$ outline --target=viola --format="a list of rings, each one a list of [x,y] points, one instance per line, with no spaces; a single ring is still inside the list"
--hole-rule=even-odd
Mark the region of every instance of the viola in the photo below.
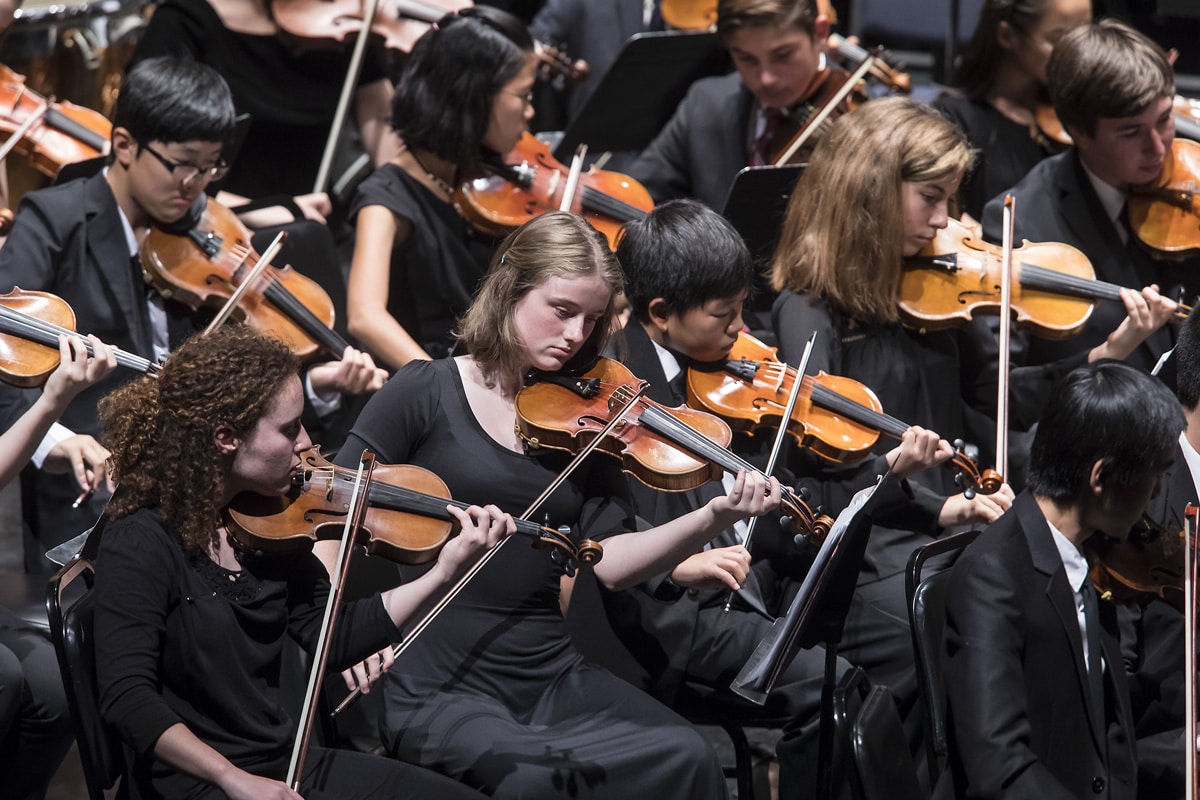
[[[982,241],[968,226],[952,218],[946,228],[939,231],[934,241],[914,257],[906,259],[901,280],[899,308],[907,325],[926,330],[939,330],[961,325],[978,313],[999,313],[1001,271],[1000,248]],[[1089,318],[1095,302],[1120,299],[1120,286],[1097,280],[1091,263],[1081,251],[1063,243],[1024,243],[1013,251],[1014,279],[1012,302],[1016,319],[1040,336],[1053,339],[1066,338],[1078,332]],[[1177,315],[1185,318],[1191,308],[1180,305]]]
[[[598,449],[621,459],[624,470],[652,488],[668,491],[685,491],[721,477],[724,472],[761,472],[727,448],[732,436],[728,425],[713,415],[685,407],[669,408],[643,397]],[[517,396],[518,434],[533,447],[544,447],[572,452],[595,438],[617,408],[625,404],[644,383],[636,378],[623,364],[603,357],[582,375],[550,374],[525,387]],[[783,505],[799,530],[821,536],[828,532],[833,520],[811,510],[801,495],[784,488]]]
[[[1131,191],[1128,204],[1130,226],[1133,233],[1140,241],[1163,257],[1182,259],[1200,254],[1200,204],[1197,200],[1197,193],[1200,189],[1200,143],[1191,140],[1176,138],[1165,157],[1162,173],[1151,185],[1136,187]]]
[[[735,430],[752,435],[762,428],[777,429],[782,425],[786,402],[795,384],[796,370],[776,358],[776,348],[769,347],[749,334],[740,333],[727,359],[714,369],[689,367],[687,379],[688,403],[725,419]],[[871,389],[853,379],[821,373],[803,376],[798,401],[786,428],[800,445],[833,462],[853,461],[866,455],[883,434],[898,440],[910,426],[882,412],[882,405]],[[964,490],[977,489],[988,495],[998,490],[1003,480],[989,470],[981,475],[973,460],[963,452],[963,442],[955,442],[956,452],[949,465],[957,471],[956,480]]]
[[[102,114],[75,104],[48,99],[26,87],[26,78],[0,63],[0,129],[11,137],[18,137],[11,147],[26,156],[36,170],[52,178],[56,176],[63,165],[97,157],[108,152],[112,125]]]
[[[244,549],[266,552],[287,552],[308,548],[315,541],[340,536],[346,520],[346,509],[354,486],[356,470],[331,464],[315,447],[302,454],[302,468],[294,478],[292,490],[284,497],[268,497],[251,493],[240,494],[225,510],[229,532]],[[465,509],[469,505],[453,500],[444,482],[432,472],[413,465],[376,465],[369,489],[361,542],[369,555],[379,555],[401,564],[422,564],[434,559],[455,531],[447,505]],[[545,527],[523,519],[516,519],[516,533],[530,538],[534,546],[552,550],[565,563],[580,561],[589,565],[598,561],[603,553],[599,544],[587,539],[576,545],[567,533]]]
[[[1182,613],[1185,569],[1185,533],[1183,528],[1165,529],[1144,517],[1123,541],[1096,533],[1085,542],[1084,550],[1089,562],[1089,575],[1102,597],[1124,603],[1144,605],[1151,600],[1162,600]]]
[[[479,230],[496,235],[506,234],[532,218],[561,207],[569,169],[553,157],[548,146],[526,131],[513,151],[504,157],[503,163],[486,165],[492,175],[461,184],[454,197],[459,212]],[[653,199],[640,183],[621,173],[598,170],[593,167],[580,175],[577,196],[569,208],[573,213],[580,214],[607,237],[610,247],[615,248],[621,226],[628,221],[641,218],[654,207]]]
[[[152,229],[139,248],[144,277],[166,298],[176,300],[196,309],[204,306],[221,307],[257,262],[259,257],[250,243],[251,234],[229,209],[202,195],[197,204],[204,211],[185,216],[183,224]],[[288,267],[276,267],[273,263],[243,298],[238,313],[249,324],[280,339],[295,353],[303,358],[311,357],[321,348],[339,359],[349,344],[333,330],[334,308],[328,295],[316,282]]]
[[[60,353],[58,342],[59,335],[75,335],[75,315],[69,304],[60,297],[46,292],[15,289],[0,297],[0,380],[24,388],[40,386],[59,365]],[[113,347],[118,365],[146,374],[157,374],[159,368],[156,363]],[[93,354],[93,347],[85,339],[85,346],[89,354]]]

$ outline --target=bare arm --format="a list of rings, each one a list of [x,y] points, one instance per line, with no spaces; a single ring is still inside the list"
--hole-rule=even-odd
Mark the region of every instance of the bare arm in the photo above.
[[[411,234],[411,223],[406,219],[398,217],[384,206],[365,206],[358,214],[357,236],[348,285],[347,307],[349,332],[386,365],[396,370],[415,358],[429,360],[428,354],[387,310],[387,301],[390,289],[392,249],[402,246]]]
[[[282,782],[253,775],[236,767],[222,755],[197,737],[182,723],[177,723],[166,730],[155,743],[154,754],[159,759],[181,771],[206,781],[218,787],[232,800],[301,800],[301,796]]]

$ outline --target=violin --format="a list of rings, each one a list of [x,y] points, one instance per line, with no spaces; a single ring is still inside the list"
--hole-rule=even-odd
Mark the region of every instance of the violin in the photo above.
[[[139,248],[145,280],[156,288],[163,297],[176,300],[196,309],[204,306],[221,307],[257,262],[258,255],[250,244],[251,234],[230,210],[202,194],[195,207],[178,225],[153,228]],[[272,265],[246,294],[237,312],[246,322],[278,338],[300,357],[309,358],[321,348],[339,359],[349,344],[332,329],[334,314],[333,302],[319,284],[291,268]]]
[[[968,226],[951,218],[947,227],[938,232],[933,242],[914,257],[906,259],[901,279],[899,308],[907,325],[926,330],[939,330],[963,324],[978,312],[999,313],[1001,267],[999,247],[980,240]],[[1036,335],[1057,340],[1077,333],[1089,318],[1096,301],[1120,300],[1120,286],[1097,280],[1091,263],[1081,251],[1063,243],[1024,243],[1013,251],[1014,261],[1013,309],[1018,322],[1030,327]],[[1176,315],[1185,318],[1191,307],[1180,305]]]
[[[1130,229],[1141,242],[1161,256],[1174,259],[1183,259],[1200,254],[1200,205],[1195,194],[1200,190],[1200,142],[1176,138],[1166,156],[1161,175],[1153,184],[1132,188],[1128,202]]]
[[[30,388],[42,385],[46,379],[59,365],[60,355],[58,335],[75,335],[75,315],[69,304],[60,297],[46,292],[15,289],[0,297],[0,380],[18,387]],[[158,374],[159,364],[113,347],[118,364],[144,374]],[[85,346],[89,354],[94,355],[92,345],[85,340]]]
[[[1089,575],[1101,597],[1128,604],[1144,605],[1152,600],[1161,600],[1184,613],[1183,599],[1185,568],[1185,532],[1183,528],[1164,529],[1144,516],[1126,538],[1119,540],[1097,533],[1085,541],[1084,550],[1089,562]]]
[[[292,490],[284,497],[269,497],[247,492],[236,497],[225,511],[228,530],[239,546],[250,551],[289,552],[310,547],[315,540],[340,537],[357,470],[332,464],[314,447],[302,454],[302,468],[294,478]],[[379,555],[401,564],[422,564],[434,559],[456,530],[446,505],[467,509],[468,504],[452,500],[446,484],[434,473],[414,465],[377,465],[369,488],[361,542],[369,555]],[[567,532],[547,528],[523,519],[515,519],[517,534],[529,537],[535,547],[549,549],[560,562],[594,564],[602,557],[601,545],[587,539],[576,545]]]
[[[101,113],[75,104],[48,99],[26,87],[26,78],[0,63],[0,129],[15,140],[9,147],[26,156],[37,171],[52,178],[56,176],[63,165],[98,157],[108,152],[112,125]]]
[[[812,150],[816,137],[822,135],[834,120],[867,100],[864,84],[856,78],[847,86],[853,77],[851,73],[839,68],[825,67],[817,72],[803,94],[807,99],[788,112],[767,146],[770,156],[767,163],[779,166],[806,162]]]
[[[670,28],[677,30],[707,31],[714,28],[717,21],[717,0],[661,0],[660,10],[664,23]],[[827,17],[831,25],[837,23],[837,16],[830,0],[817,0],[818,14]]]
[[[318,47],[330,40],[339,44],[362,31],[365,23],[365,0],[271,0],[271,13],[278,27],[290,37],[309,47]],[[407,54],[423,34],[444,16],[474,6],[470,0],[380,0],[380,5],[370,27],[370,33],[388,49]],[[572,59],[559,49],[535,41],[535,54],[539,62],[539,79],[544,80],[557,76],[574,83],[587,79],[589,68],[585,61]]]
[[[569,169],[551,155],[550,147],[526,131],[512,152],[505,156],[502,164],[485,165],[492,175],[463,183],[455,193],[454,200],[459,212],[479,230],[494,235],[506,234],[534,217],[561,207]],[[623,174],[591,168],[579,176],[579,191],[569,210],[581,215],[605,236],[614,249],[621,227],[627,221],[641,218],[654,207],[653,199],[640,183]]]
[[[870,77],[877,81],[891,93],[907,95],[911,93],[912,84],[910,75],[888,65],[881,56],[876,56],[869,72]],[[868,51],[837,34],[831,34],[828,39],[828,51],[844,68],[851,68],[863,62],[869,55]]]
[[[1035,138],[1051,153],[1063,152],[1073,144],[1073,140],[1060,121],[1054,108],[1047,99],[1038,104],[1035,111],[1035,118],[1038,134]],[[1176,136],[1193,141],[1200,141],[1200,101],[1176,95],[1172,105]]]
[[[624,469],[649,487],[666,491],[684,491],[721,478],[723,472],[760,471],[727,449],[732,437],[729,426],[713,415],[686,407],[669,408],[643,397],[598,449],[621,459]],[[581,375],[548,374],[523,389],[516,398],[518,434],[533,448],[544,447],[572,452],[594,439],[617,408],[624,405],[645,382],[638,380],[623,364],[603,357]],[[799,530],[822,538],[833,522],[831,518],[811,510],[801,495],[784,487],[782,504]]]
[[[882,412],[882,406],[872,390],[854,379],[821,373],[802,376],[800,395],[786,427],[798,444],[833,462],[853,461],[866,455],[883,435],[899,440],[910,426]],[[687,379],[688,403],[725,419],[735,430],[752,435],[762,428],[778,429],[796,378],[796,370],[776,358],[776,349],[745,333],[740,333],[727,359],[717,369],[689,368]],[[964,443],[957,441],[955,455],[948,464],[957,471],[956,482],[966,491],[978,490],[988,495],[998,490],[1004,481],[990,470],[981,474],[974,461],[963,452]]]

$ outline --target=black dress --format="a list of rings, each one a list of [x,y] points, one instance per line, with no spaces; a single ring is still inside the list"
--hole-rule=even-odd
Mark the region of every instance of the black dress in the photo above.
[[[190,557],[153,511],[142,510],[107,525],[99,551],[95,597],[95,655],[102,716],[119,731],[133,756],[125,777],[132,798],[222,797],[221,791],[154,758],[155,743],[166,730],[179,722],[238,767],[255,774],[283,780],[287,769],[295,728],[280,689],[282,654],[289,636],[310,651],[317,641],[329,586],[324,567],[313,555],[246,557],[241,572],[228,571],[206,557]],[[305,798],[472,797],[476,795],[438,775],[359,753],[313,749],[307,760],[302,790]],[[383,647],[398,634],[377,595],[345,606],[332,644],[330,664],[340,669]]]
[[[1038,162],[1052,154],[1041,142],[1031,137],[1028,126],[1013,121],[984,100],[974,100],[956,92],[944,92],[932,104],[951,119],[967,136],[970,145],[978,151],[975,167],[962,181],[958,195],[962,208],[976,220],[981,222],[985,205],[991,200],[1016,185]]]
[[[277,195],[294,196],[311,192],[348,68],[350,48],[305,49],[276,35],[254,35],[229,30],[206,0],[167,0],[159,4],[140,38],[130,65],[147,58],[165,55],[189,57],[214,68],[228,82],[238,113],[249,113],[253,120],[230,173],[222,181],[220,188],[254,199]],[[386,56],[380,48],[370,47],[357,84],[361,87],[387,77]]]
[[[686,721],[609,672],[585,663],[568,638],[559,606],[559,574],[548,554],[514,537],[395,663],[386,680],[386,745],[396,757],[440,771],[496,797],[581,798],[719,798],[727,796],[720,766],[710,747]],[[502,446],[483,430],[469,407],[456,361],[408,363],[369,403],[338,458],[345,461],[369,446],[383,463],[410,463],[431,469],[445,481],[457,501],[494,504],[519,515],[567,462],[565,454],[525,455]],[[623,497],[623,479],[612,460],[596,454],[535,515],[553,526],[570,525],[592,538],[633,529]],[[406,580],[422,568],[401,568]]]
[[[403,247],[393,249],[387,310],[427,352],[436,358],[449,354],[455,342],[452,332],[458,318],[469,308],[479,283],[486,272],[493,242],[474,231],[452,205],[443,201],[397,165],[389,163],[379,168],[358,187],[351,211],[352,220],[365,206],[381,206],[411,223],[411,233]]]

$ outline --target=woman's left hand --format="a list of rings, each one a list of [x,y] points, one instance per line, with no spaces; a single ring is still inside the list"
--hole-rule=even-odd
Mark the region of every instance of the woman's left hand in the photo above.
[[[444,576],[448,581],[458,575],[477,554],[498,544],[501,540],[515,532],[516,526],[511,515],[500,510],[497,506],[490,504],[482,507],[473,505],[465,509],[452,505],[447,506],[448,513],[459,523],[461,530],[459,534],[448,541],[441,551],[436,566],[443,571]]]
[[[781,487],[777,478],[771,477],[768,484],[766,477],[761,473],[749,473],[744,469],[739,471],[732,486],[727,495],[715,498],[709,502],[709,506],[722,528],[728,526],[741,519],[762,515],[778,508],[781,498]]]

